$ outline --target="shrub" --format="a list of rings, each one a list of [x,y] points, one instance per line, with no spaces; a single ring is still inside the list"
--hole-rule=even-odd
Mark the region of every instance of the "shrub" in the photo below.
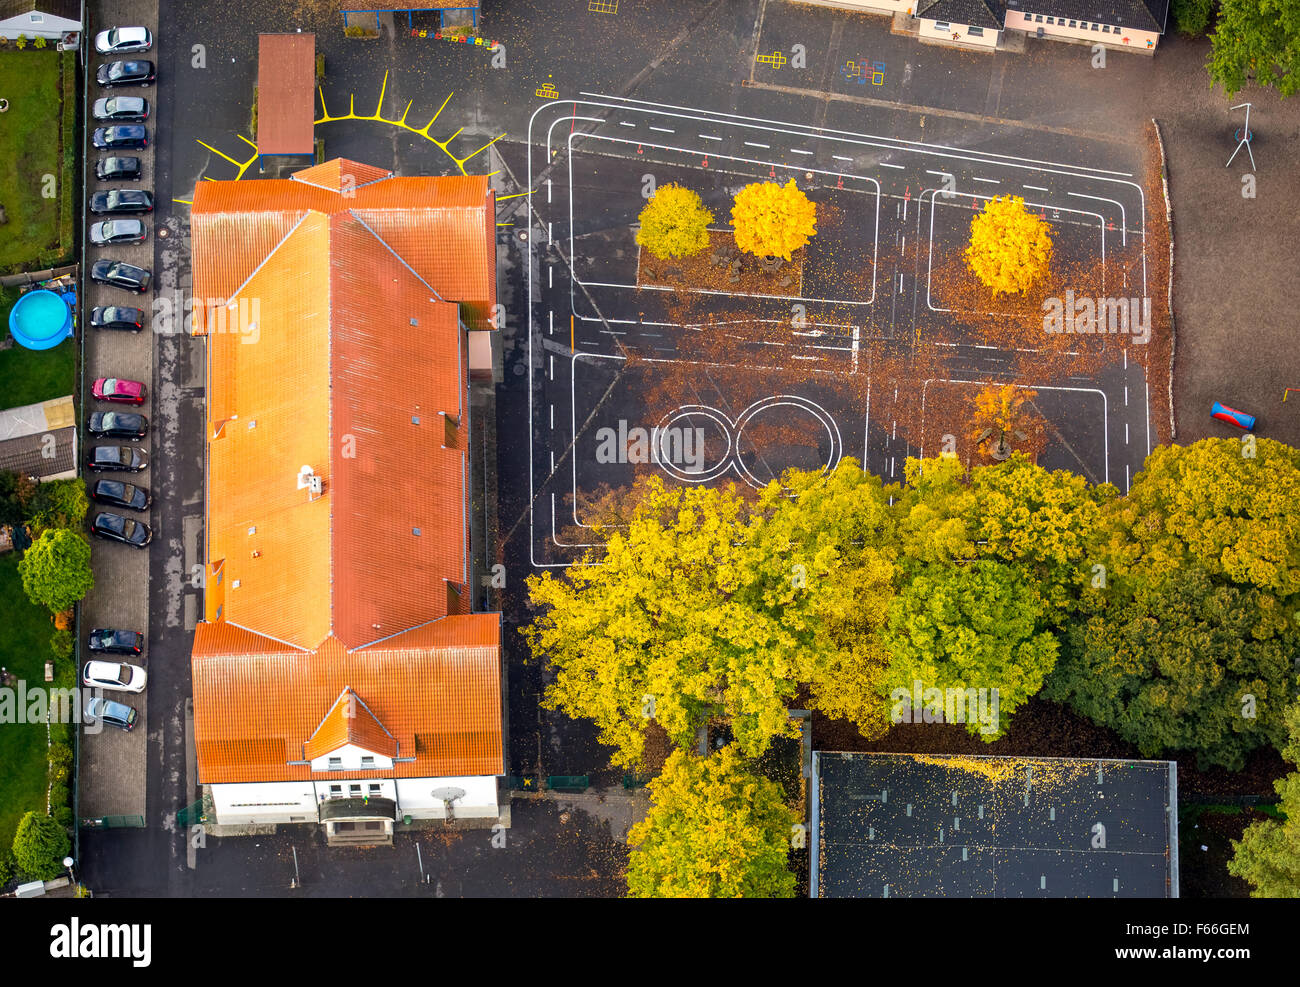
[[[59,805],[52,810],[52,816],[57,823],[66,828],[71,828],[74,816],[72,807],[68,805]]]
[[[1190,37],[1204,36],[1209,26],[1212,16],[1213,0],[1173,0],[1172,7],[1173,23],[1177,31]]]
[[[49,802],[52,807],[69,805],[71,800],[70,789],[66,784],[57,784],[50,787]]]
[[[708,227],[715,217],[703,204],[699,195],[692,190],[671,183],[659,187],[640,213],[636,242],[658,259],[690,257],[709,246]]]
[[[63,743],[53,743],[48,749],[47,757],[49,765],[49,776],[51,785],[66,785],[70,777],[73,763],[73,753],[70,747]]]
[[[0,848],[0,888],[2,888],[10,882],[14,875],[14,863],[12,853],[8,848]]]
[[[22,818],[18,825],[13,842],[13,857],[15,865],[20,872],[34,880],[49,880],[59,875],[63,869],[62,861],[71,851],[71,843],[66,829],[51,817],[44,814],[29,811]]]
[[[50,641],[50,649],[56,661],[65,661],[71,659],[74,653],[75,639],[71,631],[64,629],[57,629],[52,633]]]
[[[731,215],[737,246],[742,250],[761,256],[778,256],[790,261],[794,251],[804,246],[816,232],[816,206],[790,179],[784,187],[772,182],[756,183],[746,186],[736,196]]]
[[[42,605],[55,612],[63,610],[82,599],[95,583],[90,564],[90,545],[81,534],[64,529],[50,529],[42,533],[27,551],[18,566],[25,592],[33,602]]]
[[[78,478],[59,480],[50,480],[39,484],[29,506],[29,519],[36,528],[80,528],[88,511],[89,503],[84,482]]]
[[[33,41],[33,46],[37,49],[44,49],[47,45],[47,40],[42,36],[37,36]]]
[[[315,72],[317,84],[322,83],[325,77],[325,58],[323,54],[318,52],[315,58]]]
[[[25,49],[27,42],[25,35],[19,34],[16,39],[15,42],[16,47],[20,50]]]

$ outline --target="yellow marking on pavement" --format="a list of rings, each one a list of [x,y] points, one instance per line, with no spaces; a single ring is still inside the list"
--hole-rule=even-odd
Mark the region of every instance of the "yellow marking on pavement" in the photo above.
[[[193,204],[192,200],[188,200],[179,198],[173,198],[173,202],[189,205]]]

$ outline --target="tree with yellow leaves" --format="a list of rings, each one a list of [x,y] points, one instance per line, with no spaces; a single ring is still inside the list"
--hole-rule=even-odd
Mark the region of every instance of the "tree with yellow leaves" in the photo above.
[[[732,744],[704,759],[679,750],[669,756],[662,774],[647,786],[654,803],[646,819],[631,828],[627,841],[632,848],[627,873],[629,898],[762,898],[793,897],[796,879],[787,866],[791,835],[797,817],[785,803],[783,791],[778,784],[752,773]]]
[[[737,245],[740,249],[760,256],[777,256],[789,261],[794,251],[806,245],[816,233],[816,205],[796,185],[792,178],[783,186],[769,182],[746,185],[735,198],[731,216]]]
[[[1052,259],[1053,248],[1049,224],[1026,209],[1022,198],[1017,196],[999,196],[990,200],[972,222],[970,243],[965,252],[968,268],[995,294],[1023,294],[1046,276]]]
[[[989,447],[989,454],[997,461],[1005,460],[1011,453],[1011,445],[1007,438],[1009,433],[1023,441],[1029,441],[1031,432],[1036,433],[1042,427],[1031,407],[1026,407],[1036,395],[1035,391],[1009,385],[988,385],[976,395],[971,436],[978,445],[995,436],[995,440]]]
[[[639,217],[640,226],[636,233],[636,242],[658,259],[674,259],[693,256],[709,246],[708,226],[714,221],[713,213],[705,207],[699,195],[692,190],[671,183],[659,187],[642,210]]]

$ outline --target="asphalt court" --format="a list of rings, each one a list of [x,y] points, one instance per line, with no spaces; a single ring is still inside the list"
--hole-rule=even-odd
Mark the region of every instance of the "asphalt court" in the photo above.
[[[995,194],[1018,194],[1054,225],[1058,256],[1082,262],[1103,258],[1107,280],[1136,293],[1145,276],[1145,200],[1132,172],[1098,166],[1099,149],[1090,147],[1085,165],[711,111],[590,94],[576,101],[539,108],[530,126],[529,188],[530,401],[534,564],[567,562],[558,531],[582,524],[583,492],[630,483],[638,463],[600,461],[598,435],[643,427],[653,438],[671,411],[648,399],[656,371],[699,373],[679,402],[673,425],[701,430],[705,465],[682,464],[669,455],[640,464],[679,482],[738,481],[760,486],[790,466],[818,468],[852,455],[887,480],[900,480],[904,458],[927,451],[900,436],[889,394],[874,393],[863,348],[868,339],[907,340],[933,323],[948,324],[962,313],[946,311],[942,287],[933,283],[934,258],[960,246],[975,210]],[[744,367],[743,381],[698,361],[691,334],[708,326],[678,325],[667,316],[668,291],[636,287],[641,257],[633,233],[648,178],[693,187],[724,223],[732,194],[749,181],[794,179],[816,201],[834,206],[849,219],[815,237],[798,294],[771,297],[697,288],[717,330],[729,316],[790,323],[792,309],[807,322],[793,321],[785,355],[808,363],[800,384],[765,379],[763,366]],[[1150,450],[1149,408],[1142,369],[1124,354],[1095,381],[1079,377],[1035,386],[1034,404],[1049,420],[1049,444],[1039,462],[1126,487]],[[996,380],[1006,356],[990,346],[957,346],[958,367],[937,388],[971,388]],[[756,447],[758,435],[766,435],[772,449]]]

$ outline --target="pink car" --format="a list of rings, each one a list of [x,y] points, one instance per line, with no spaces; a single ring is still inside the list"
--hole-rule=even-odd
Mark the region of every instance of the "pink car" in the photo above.
[[[115,378],[101,378],[95,380],[92,387],[92,393],[95,398],[101,400],[136,405],[140,405],[145,401],[146,387],[144,383],[132,380]]]

